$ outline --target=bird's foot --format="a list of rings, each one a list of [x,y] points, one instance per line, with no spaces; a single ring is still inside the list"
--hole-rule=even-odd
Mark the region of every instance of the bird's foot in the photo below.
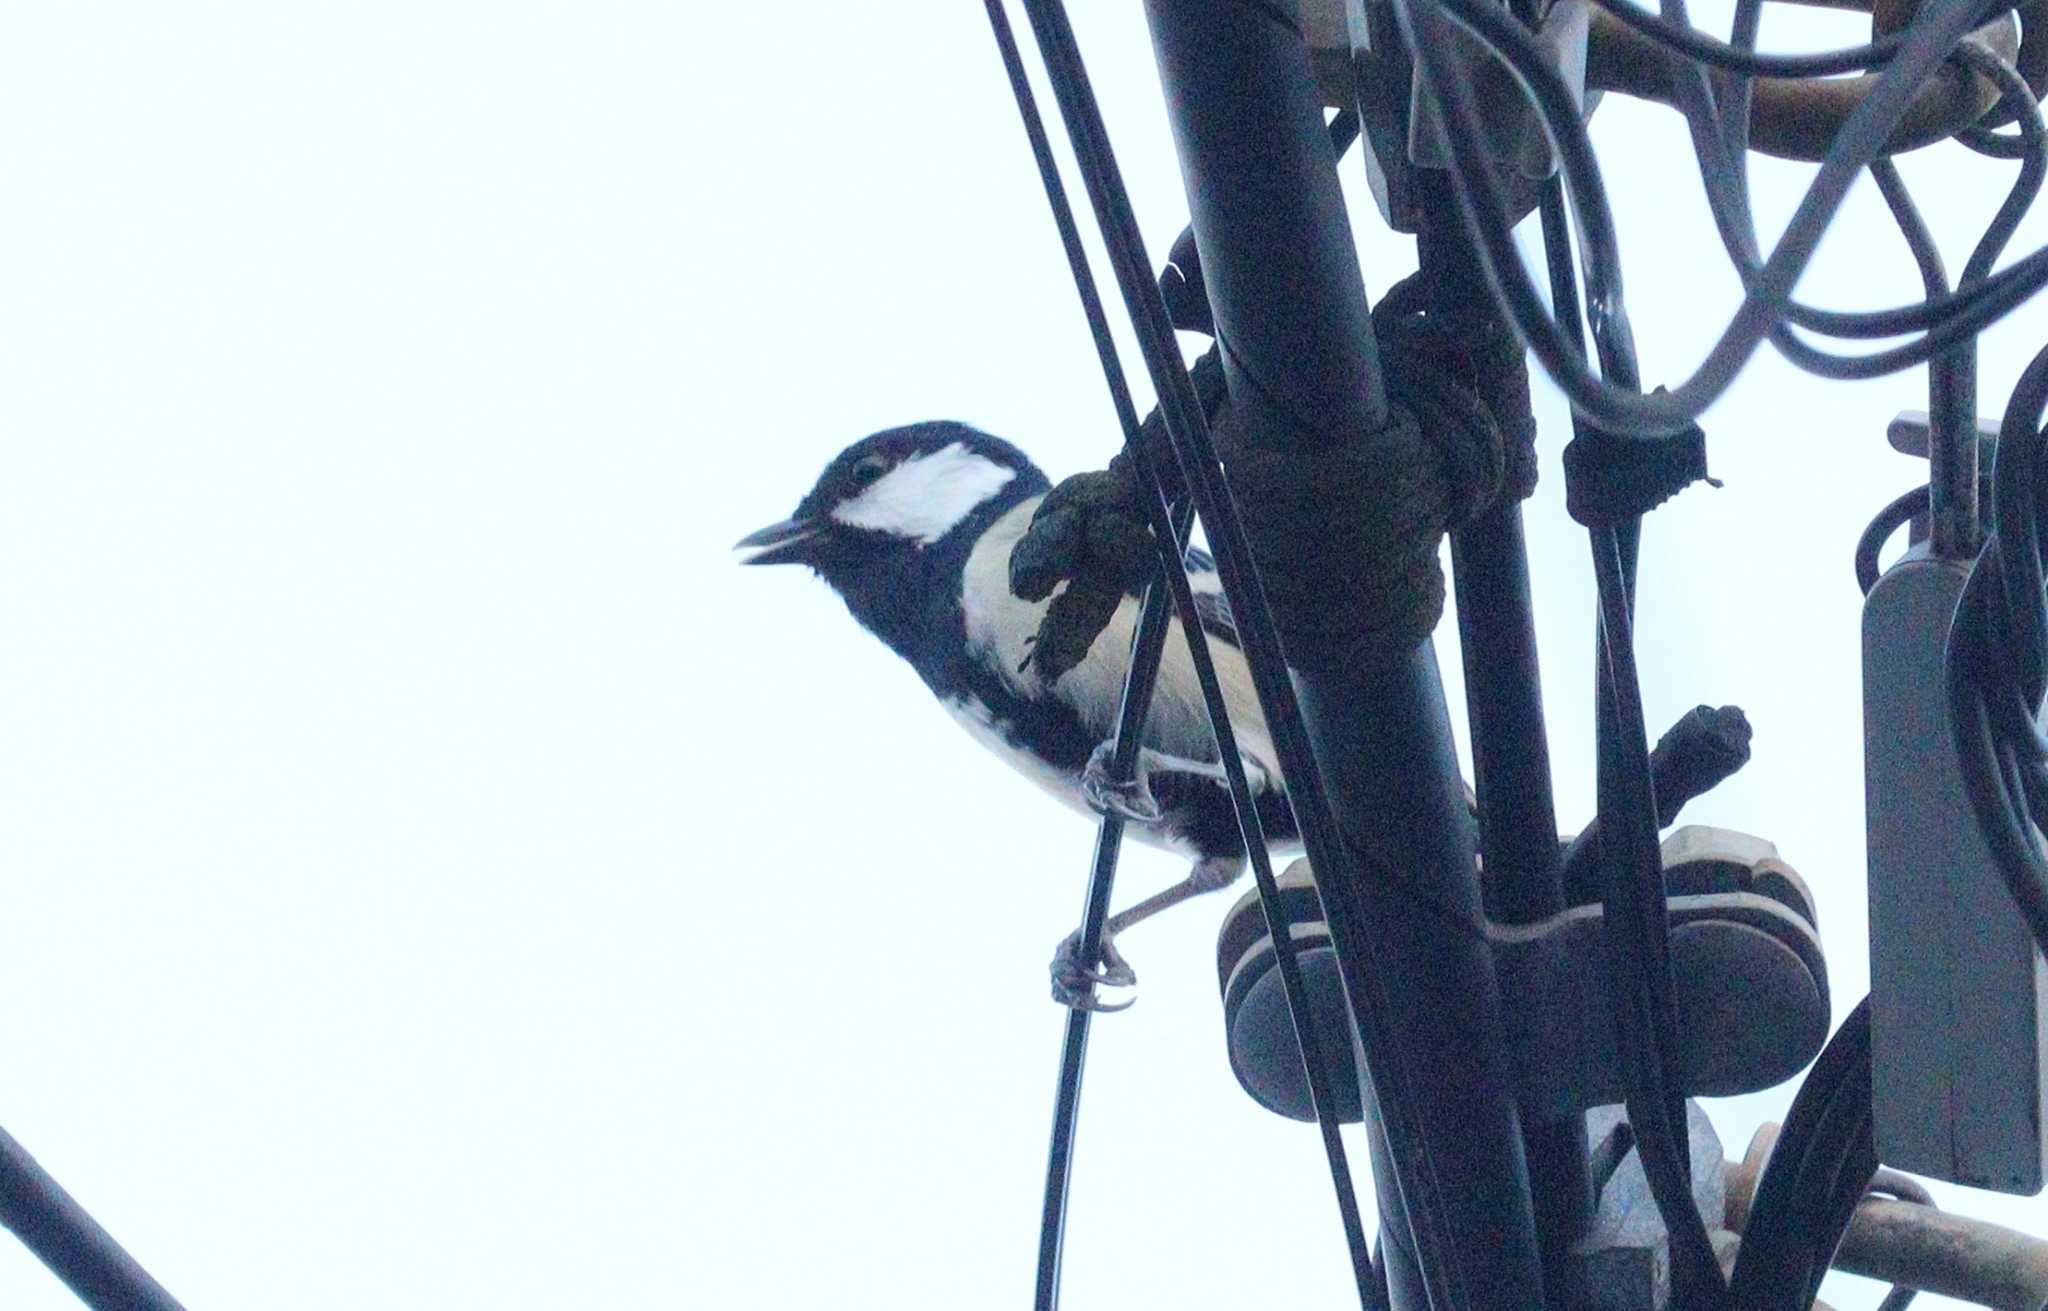
[[[1130,781],[1118,782],[1113,777],[1114,741],[1103,741],[1092,753],[1084,769],[1081,784],[1081,795],[1086,804],[1098,814],[1116,816],[1128,822],[1143,825],[1157,824],[1164,813],[1147,784],[1142,762]]]
[[[1138,981],[1135,972],[1116,950],[1110,937],[1103,938],[1095,956],[1100,968],[1082,962],[1081,934],[1078,930],[1060,943],[1049,966],[1052,998],[1061,1005],[1076,1010],[1111,1012],[1127,1009],[1133,1001],[1107,1002],[1096,996],[1096,986],[1131,987]]]

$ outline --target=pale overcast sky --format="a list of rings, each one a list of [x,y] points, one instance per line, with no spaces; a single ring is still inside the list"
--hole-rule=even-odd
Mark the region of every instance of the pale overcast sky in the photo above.
[[[979,5],[414,4],[14,5],[0,47],[0,866],[0,1118],[190,1307],[1015,1307],[1028,1296],[1061,1014],[1045,996],[1045,960],[1077,917],[1092,831],[980,752],[814,579],[733,567],[729,542],[790,509],[831,453],[879,426],[957,416],[1014,439],[1057,477],[1107,460],[1116,430]],[[1925,405],[1923,375],[1824,385],[1763,352],[1706,424],[1720,491],[1691,490],[1649,523],[1640,612],[1651,730],[1699,702],[1743,704],[1757,727],[1755,763],[1687,816],[1768,836],[1819,891],[1838,1015],[1865,991],[1856,533],[1920,473],[1883,441],[1892,414]],[[1348,1304],[1349,1277],[1314,1131],[1260,1111],[1227,1072],[1212,962],[1221,897],[1129,935],[1141,1001],[1097,1026],[1079,1146],[1066,1278],[1070,1311]],[[1597,117],[1648,380],[1683,379],[1725,319],[1734,295],[1675,115],[1611,96]],[[1575,830],[1591,811],[1591,588],[1584,537],[1561,510],[1562,407],[1543,386],[1544,483],[1528,510],[1561,824]],[[1139,7],[1091,0],[1074,14],[1155,258],[1186,216]],[[1917,297],[1915,273],[1865,181],[1801,292],[1814,302],[1863,308]],[[2013,171],[1948,147],[1904,161],[1956,269]],[[1985,339],[1982,408],[1994,414],[2048,327],[2035,305]],[[1374,293],[1414,266],[1411,243],[1382,232],[1354,157],[1344,173]],[[26,1252],[0,1235],[0,1305],[32,1311],[75,1305]],[[1731,1154],[1789,1102],[1790,1088],[1709,1107]],[[1753,174],[1768,231],[1783,221],[1810,169],[1763,160]],[[1953,1205],[2048,1229],[2048,1203],[1949,1193]],[[1124,896],[1180,877],[1177,860],[1134,850]],[[1870,1307],[1876,1288],[1838,1280],[1837,1306]],[[1460,708],[1452,625],[1439,646]],[[1811,41],[1855,40],[1840,17]]]

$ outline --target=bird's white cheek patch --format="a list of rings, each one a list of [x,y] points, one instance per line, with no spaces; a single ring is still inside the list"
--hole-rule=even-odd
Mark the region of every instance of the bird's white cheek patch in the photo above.
[[[890,533],[928,545],[939,540],[1016,477],[1015,470],[1004,467],[956,442],[935,452],[911,458],[884,475],[857,496],[839,504],[830,513],[831,518],[848,526]]]

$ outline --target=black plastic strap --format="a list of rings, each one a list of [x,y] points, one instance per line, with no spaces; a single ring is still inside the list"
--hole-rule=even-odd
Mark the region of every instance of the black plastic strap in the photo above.
[[[1708,475],[1703,431],[1696,423],[1680,434],[1646,441],[1586,425],[1564,449],[1567,507],[1572,519],[1590,528],[1626,523],[1652,510],[1694,482],[1704,480],[1715,487],[1721,485]]]

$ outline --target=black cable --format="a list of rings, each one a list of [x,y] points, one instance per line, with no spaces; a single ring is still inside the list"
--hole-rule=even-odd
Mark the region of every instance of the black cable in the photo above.
[[[1719,1268],[1689,1183],[1690,1139],[1682,1092],[1676,1077],[1677,1020],[1668,953],[1665,894],[1657,835],[1656,800],[1634,669],[1628,601],[1630,568],[1620,533],[1595,529],[1592,538],[1601,610],[1600,751],[1601,812],[1622,817],[1600,861],[1610,880],[1604,897],[1609,959],[1616,979],[1617,1021],[1628,1082],[1628,1109],[1633,1131],[1644,1140],[1641,1157],[1654,1200],[1674,1241],[1676,1265],[1696,1298],[1714,1300],[1722,1289]],[[1579,349],[1579,301],[1561,180],[1554,176],[1546,182],[1539,200],[1553,314],[1574,349]],[[1635,379],[1637,372],[1629,342],[1611,336],[1600,343],[1600,360],[1611,377]],[[1584,434],[1584,417],[1573,414],[1575,432]]]
[[[1882,1168],[1875,1172],[1869,1187],[1869,1192],[1932,1209],[1939,1209],[1933,1194],[1914,1177],[1889,1168]]]
[[[1750,80],[1740,72],[1728,75],[1729,106],[1721,118],[1719,138],[1712,130],[1712,100],[1703,72],[1688,64],[1674,86],[1692,132],[1703,183],[1713,216],[1731,261],[1746,283],[1756,275],[1758,262],[1745,173]],[[1771,326],[1770,337],[1789,358],[1817,371],[1834,358],[1805,345],[1790,333],[1787,322],[1825,331],[1832,328],[1856,335],[1889,336],[1908,330],[1898,321],[1915,309],[1842,313],[1807,306],[1787,296],[1783,305],[1784,321]],[[1974,423],[1974,341],[1966,341],[1933,360],[1936,427],[1956,430],[1955,414],[1962,411]],[[2000,84],[2015,107],[2031,95],[2015,71],[1973,37],[1967,37],[1956,55]],[[1747,0],[1737,11],[1731,45],[1744,51],[1754,43],[1760,10],[1756,0]],[[2026,153],[2024,140],[1998,137],[1999,152],[2018,157]],[[1683,8],[1671,8],[1678,0],[1667,0],[1667,18],[1684,27]],[[1994,219],[1989,238],[2003,226],[2005,235],[1994,238],[2001,246],[2010,232],[2007,218]],[[1929,287],[1930,299],[1947,294],[1945,279]],[[1968,487],[1968,478],[1951,479]]]
[[[1881,575],[1879,557],[1884,544],[1898,529],[1929,509],[1929,486],[1921,485],[1907,491],[1886,505],[1870,523],[1859,538],[1854,552],[1854,567],[1860,590],[1867,595],[1877,583]]]
[[[1674,1275],[1691,1306],[1715,1306],[1725,1297],[1726,1289],[1705,1223],[1690,1187],[1690,1137],[1685,1103],[1676,994],[1669,954],[1667,909],[1641,700],[1634,662],[1631,627],[1621,575],[1621,553],[1612,528],[1593,530],[1596,582],[1600,600],[1602,651],[1607,663],[1608,713],[1599,777],[1603,862],[1608,879],[1603,902],[1603,928],[1614,985],[1615,1012],[1628,1112],[1651,1191],[1670,1238]]]
[[[1041,1311],[1053,1311],[1057,1306],[1065,1222],[1081,1084],[1092,1017],[1090,1009],[1070,1008],[1064,1030],[1043,1201],[1034,1305]],[[1132,778],[1141,744],[1143,721],[1152,696],[1168,629],[1168,611],[1163,588],[1149,586],[1141,606],[1120,702],[1110,776],[1116,783]],[[1091,963],[1100,951],[1123,834],[1123,820],[1112,812],[1101,816],[1084,906],[1079,960]]]
[[[1802,304],[1787,297],[1782,304],[1783,317],[1790,322],[1843,335],[1890,336],[1906,330],[1915,307],[1873,312],[1822,311]],[[1729,222],[1725,214],[1725,195],[1720,182],[1725,178],[1741,179],[1740,169],[1724,157],[1710,162],[1705,149],[1700,150],[1702,175],[1732,260],[1746,281],[1758,275],[1752,222],[1747,217],[1746,193],[1742,201],[1744,241],[1726,240]],[[1954,55],[2001,84],[2008,96],[2031,98],[2023,80],[2004,62],[1973,38],[1965,37]],[[2018,214],[1995,218],[1986,240],[2002,247],[2017,221]],[[1823,363],[1832,358],[1807,351],[1803,356],[1796,348],[1788,353],[1799,357],[1797,361]],[[1780,340],[1779,329],[1773,328],[1773,340]]]
[[[1977,481],[1976,364],[1974,337],[1928,362],[1928,495],[1922,511],[1929,516],[1933,551],[1945,558],[1963,558],[1973,553],[1979,540]],[[1870,171],[1916,264],[1929,298],[1945,295],[1950,290],[1944,262],[1934,238],[1893,161],[1882,159],[1871,162]],[[1793,348],[1805,349],[1788,330],[1774,339],[1782,352],[1793,355]],[[1875,542],[1866,567],[1876,569]],[[1858,554],[1859,583],[1867,562]]]
[[[1478,154],[1481,119],[1470,90],[1449,67],[1442,23],[1451,21],[1500,53],[1531,96],[1560,154],[1595,282],[1589,282],[1596,336],[1626,331],[1611,220],[1599,174],[1570,92],[1513,21],[1481,0],[1446,0],[1418,12],[1411,0],[1396,0],[1395,12],[1451,128],[1446,135],[1466,221],[1481,245],[1490,279],[1523,337],[1577,409],[1604,427],[1646,436],[1677,431],[1725,389],[1749,355],[1784,315],[1790,292],[1857,172],[1879,153],[1918,84],[1970,28],[1977,15],[1974,0],[1933,0],[1905,30],[1896,57],[1848,118],[1797,211],[1721,337],[1691,378],[1665,395],[1644,397],[1594,378],[1535,296],[1513,246],[1504,202]],[[1966,307],[1988,321],[2048,280],[2048,262],[2023,262],[1988,281]],[[1954,342],[1938,339],[1918,344],[1923,354],[1892,357],[1887,369],[1904,368]]]
[[[1958,756],[1967,796],[1998,869],[2036,941],[2048,950],[2048,862],[2041,855],[2037,826],[2048,791],[2041,776],[2048,767],[2048,745],[2032,718],[2048,688],[2048,603],[2043,599],[2041,422],[2048,409],[2048,347],[2029,363],[2012,395],[2002,422],[1993,472],[1993,523],[1964,586],[1943,662]]]
[[[1842,1085],[1830,1102],[1808,1156],[1813,1184],[1801,1197],[1807,1204],[1800,1209],[1801,1221],[1793,1230],[1803,1241],[1803,1296],[1785,1298],[1785,1311],[1801,1311],[1812,1306],[1842,1238],[1880,1163],[1874,1139],[1874,1075],[1867,1050],[1863,1059],[1847,1069]]]
[[[1716,134],[1713,91],[1696,78],[1685,79],[1677,87],[1693,138],[1702,181],[1723,245],[1739,275],[1748,282],[1761,271],[1747,187],[1746,166],[1751,78],[1738,73],[1728,75]],[[1929,286],[1929,299],[1910,306],[1874,311],[1836,311],[1810,306],[1788,296],[1783,302],[1783,317],[1789,323],[1835,336],[1886,337],[1902,335],[1927,325],[1926,306],[1948,292],[1944,274],[1930,280],[1927,257],[1935,249],[1923,226],[1907,236]],[[2011,67],[1972,38],[1965,39],[1956,57],[1967,58],[2011,94],[2017,81],[2016,107],[2029,92]],[[1733,43],[1744,48],[1753,43],[1760,18],[1760,0],[1743,0],[1736,11]],[[1885,160],[1872,161],[1873,171],[1891,167]],[[1772,340],[1780,341],[1783,324],[1773,327]],[[1995,218],[1992,231],[1999,231],[2005,220]],[[1919,223],[1917,213],[1899,221]],[[1899,212],[1892,189],[1886,197]],[[2007,227],[1999,245],[2011,234]]]
[[[1927,304],[1949,294],[1947,272],[1936,242],[1922,215],[1913,201],[1894,163],[1889,158],[1872,161],[1869,168],[1912,256],[1929,295]],[[1834,332],[1830,335],[1847,336],[1860,335],[1852,332]]]
[[[1272,938],[1330,1170],[1362,1303],[1370,1304],[1378,1285],[1346,1155],[1332,1108],[1335,1104],[1303,977],[1254,800],[1180,552],[1187,517],[1169,507],[1156,471],[1151,469],[1099,295],[1001,0],[984,0],[1125,436],[1126,449],[1144,472],[1154,532],[1160,543],[1162,574],[1188,644]],[[1088,1016],[1078,1009],[1069,1020],[1070,1036],[1078,1026],[1079,1038],[1063,1054],[1053,1153],[1042,1220],[1037,1299],[1041,1311],[1056,1307],[1065,1213],[1065,1157],[1069,1162]],[[1113,777],[1129,777],[1166,629],[1162,608],[1152,630],[1158,588],[1148,589],[1119,720]],[[1083,961],[1099,944],[1122,823],[1105,815],[1083,931]],[[1329,126],[1340,151],[1357,134],[1356,117],[1341,114]],[[1062,81],[1052,50],[1041,45],[1056,86]]]
[[[88,1307],[96,1311],[182,1311],[181,1305],[11,1136],[0,1129],[0,1226],[10,1231]]]
[[[2024,153],[2025,144],[2017,134],[2004,134],[1979,125],[1973,124],[1954,134],[1957,141],[1973,151],[1994,158],[2018,158]]]
[[[1263,589],[1248,563],[1249,549],[1222,477],[1202,410],[1173,346],[1172,328],[1146,263],[1143,246],[1062,6],[1055,0],[1025,0],[1125,298],[1161,401],[1162,416],[1208,535],[1226,592],[1231,597],[1251,670],[1310,858],[1338,869],[1352,859],[1338,831],[1319,767],[1307,740]],[[1444,1188],[1413,1114],[1415,1081],[1394,1041],[1396,1011],[1384,982],[1369,959],[1361,972],[1356,1020],[1368,1046],[1380,1109],[1392,1144],[1426,1285],[1455,1304],[1464,1296],[1457,1251],[1446,1240]]]
[[[1726,251],[1746,283],[1760,273],[1742,163],[1746,142],[1748,78],[1733,80],[1735,103],[1724,117],[1725,151],[1702,121],[1700,89],[1690,77],[1678,83],[1682,107],[1692,128],[1703,182]],[[1948,294],[1945,279],[1920,304],[1888,310],[1844,312],[1819,309],[1786,297],[1782,306],[1785,322],[1834,335],[1865,337],[1896,336],[1942,320],[1926,310]],[[1999,85],[2002,101],[2023,124],[2038,118],[2032,91],[2009,63],[1974,38],[1965,37],[1953,56]],[[1982,281],[2039,189],[2040,180],[2025,171],[1985,234],[1962,285],[1969,289]],[[1818,352],[1789,335],[1782,323],[1773,327],[1770,338],[1797,364],[1832,377],[1829,367],[1847,358]],[[2029,132],[2024,126],[2008,154],[2015,158],[2030,158]],[[1886,372],[1920,362],[1902,352],[1881,357]],[[1745,20],[1738,10],[1738,39],[1745,42],[1754,38],[1754,17]],[[1941,344],[1962,350],[1969,342],[1951,335]],[[1932,248],[1931,239],[1915,249],[1916,258]],[[1963,360],[1951,365],[1951,374],[1967,372]],[[1872,163],[1873,170],[1890,165],[1879,159]],[[1859,376],[1867,366],[1851,361]],[[1886,195],[1898,213],[1892,189]],[[1923,278],[1929,269],[1923,257]]]
[[[1038,1311],[1052,1311],[1057,1306],[1075,1133],[1092,1013],[1078,1006],[1069,1011],[1064,1029],[1042,1209],[1034,1298]],[[1085,255],[1063,195],[1042,121],[1031,99],[1020,56],[999,0],[989,0],[988,11],[1002,59],[1018,97],[1020,113],[1049,194],[1060,198],[1052,207],[1064,248],[1077,270],[1076,284],[1122,428],[1130,441],[1139,429],[1136,412],[1119,370],[1106,316],[1086,272]],[[1110,777],[1118,782],[1133,776],[1142,733],[1168,631],[1168,592],[1154,585],[1142,600],[1118,712]],[[1089,964],[1099,953],[1123,836],[1123,820],[1111,812],[1101,816],[1084,904],[1078,959]],[[1187,516],[1183,514],[1171,529],[1172,550],[1185,541]]]
[[[1728,111],[1718,115],[1703,73],[1677,79],[1680,106],[1691,131],[1703,185],[1726,254],[1746,285],[1762,272],[1745,176],[1749,80],[1739,75],[1731,79]],[[1937,549],[1946,555],[1966,554],[1974,548],[1975,342],[1969,336],[1930,360],[1931,439]],[[1824,330],[1830,324],[1859,333],[1876,325],[1894,330],[1895,311],[1845,313],[1819,310],[1787,297],[1783,309],[1784,321],[1771,325],[1769,338],[1790,361],[1824,376],[1832,376],[1839,367],[1859,368],[1853,358],[1822,352],[1795,336],[1791,324]],[[1939,253],[1890,162],[1881,158],[1870,165],[1920,267],[1929,300],[1946,296],[1949,290]],[[2038,134],[2038,110],[2024,81],[2010,65],[1972,37],[1964,39],[1954,57],[1998,83],[2013,113]],[[2037,175],[2025,169],[2004,206],[1988,226],[1963,285],[1976,286],[2040,188]],[[1754,39],[1758,11],[1753,3],[1736,17],[1735,44],[1746,45]]]
[[[2011,65],[1977,43],[1964,41],[1956,55],[1999,84],[2020,125],[2022,171],[1974,249],[1958,282],[1958,301],[1971,292],[1980,293],[1991,281],[1991,267],[2040,193],[2048,168],[2048,131],[2044,131],[2040,107],[2030,88]],[[1974,374],[1974,337],[1983,324],[1959,311],[1915,343],[1863,356],[1832,356],[1798,342],[1773,341],[1797,364],[1824,377],[1839,379],[1875,377],[1927,360],[1968,353],[1952,367]],[[1917,241],[1901,211],[1902,188],[1880,160],[1871,166],[1888,201],[1911,241]],[[2028,261],[2024,261],[2005,271],[2008,276]],[[1974,432],[1974,412],[1968,416],[1970,431]],[[1925,279],[1928,267],[1923,257],[1921,265]],[[1943,298],[1930,294],[1929,305]]]
[[[1726,71],[1727,95],[1724,105],[1724,134],[1735,162],[1732,174],[1747,206],[1747,166],[1753,84],[1753,75],[1740,69]],[[1730,46],[1740,52],[1753,53],[1760,31],[1764,0],[1738,0],[1731,22]]]
[[[1870,1004],[1867,997],[1854,1008],[1824,1048],[1797,1093],[1754,1195],[1730,1287],[1733,1305],[1747,1311],[1806,1311],[1860,1198],[1879,1166],[1873,1136]]]
[[[1617,1021],[1628,1083],[1628,1109],[1633,1132],[1648,1141],[1640,1156],[1667,1233],[1682,1235],[1674,1247],[1698,1296],[1712,1298],[1721,1283],[1703,1220],[1689,1186],[1690,1140],[1682,1096],[1674,1096],[1670,1076],[1677,1035],[1666,938],[1665,895],[1656,832],[1655,798],[1629,640],[1628,571],[1619,535],[1596,529],[1592,535],[1601,608],[1600,753],[1601,812],[1628,816],[1628,825],[1613,839],[1620,857],[1603,851],[1600,863],[1612,880],[1605,896],[1609,959],[1616,979]],[[1574,349],[1580,349],[1579,297],[1560,177],[1545,182],[1539,202],[1554,317]],[[1636,368],[1623,343],[1611,338],[1601,344],[1601,362],[1618,376],[1633,376]],[[1620,724],[1607,722],[1622,699],[1635,707],[1633,736]],[[1605,649],[1611,641],[1622,656],[1619,669]],[[1584,434],[1584,416],[1573,414],[1574,433]],[[1648,807],[1646,841],[1642,809]]]

